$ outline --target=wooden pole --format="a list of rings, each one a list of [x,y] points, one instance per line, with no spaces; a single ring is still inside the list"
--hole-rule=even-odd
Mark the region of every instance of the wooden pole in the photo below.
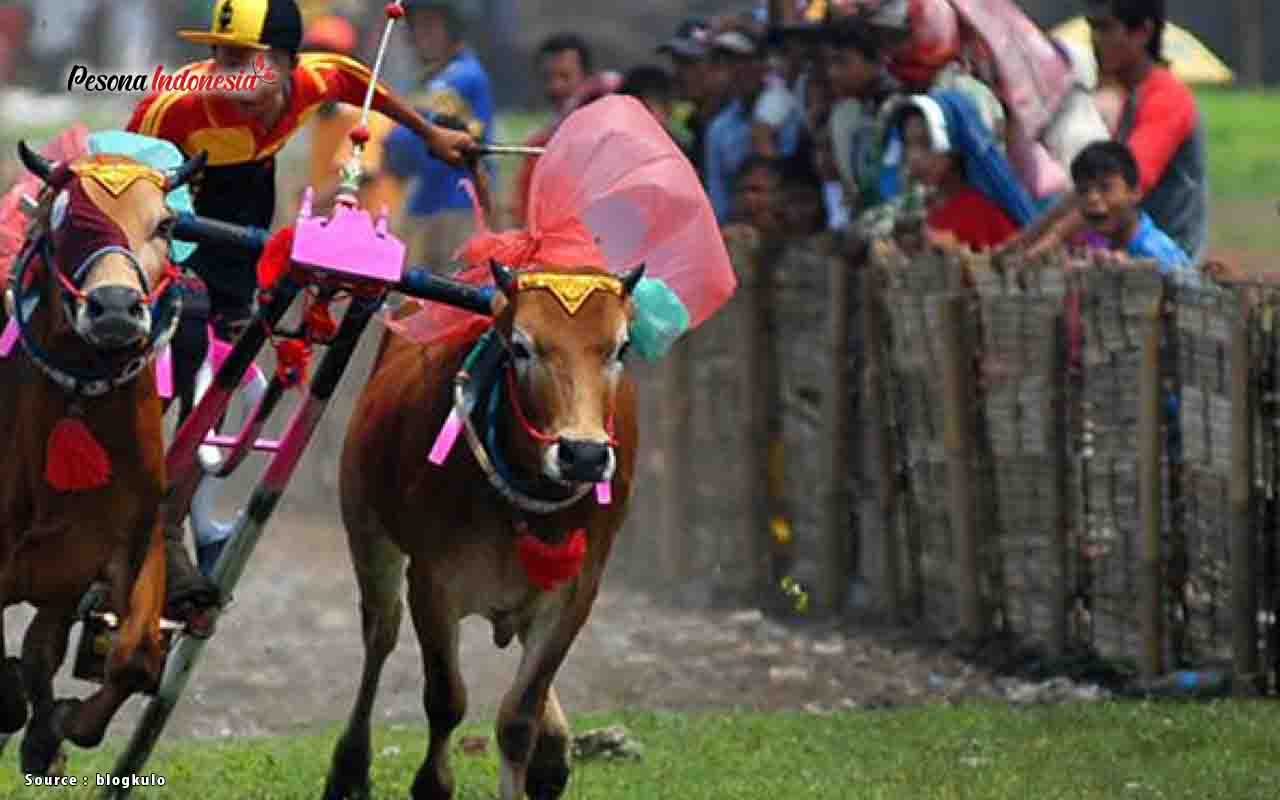
[[[1071,557],[1070,546],[1071,505],[1069,493],[1071,465],[1068,444],[1066,343],[1063,316],[1055,314],[1050,317],[1045,337],[1046,388],[1043,414],[1046,448],[1052,467],[1052,488],[1049,501],[1054,505],[1049,518],[1054,519],[1053,540],[1053,554],[1050,647],[1056,657],[1065,656],[1070,643],[1070,605],[1071,601],[1070,572]]]
[[[866,386],[867,418],[870,422],[870,442],[877,475],[877,503],[879,511],[882,601],[887,618],[896,623],[903,618],[900,553],[898,545],[897,489],[898,481],[895,459],[894,437],[888,419],[887,385],[889,378],[885,337],[887,316],[883,313],[880,272],[869,265],[864,273],[863,290],[864,346],[867,352]]]
[[[941,300],[944,344],[943,374],[944,388],[944,438],[947,457],[949,512],[953,537],[953,585],[956,591],[961,635],[972,640],[980,640],[986,631],[980,590],[979,549],[973,480],[974,470],[974,422],[973,348],[969,333],[967,299],[963,294],[953,293]]]
[[[826,433],[824,460],[826,469],[825,520],[821,582],[817,598],[819,607],[835,616],[843,610],[851,575],[852,536],[848,486],[849,482],[849,450],[848,445],[850,408],[848,375],[850,278],[845,259],[833,255],[828,260],[827,345],[828,375],[822,405],[823,429]]]
[[[1161,480],[1161,439],[1162,405],[1160,371],[1161,319],[1158,307],[1146,322],[1139,379],[1138,437],[1140,534],[1139,617],[1142,640],[1139,668],[1143,678],[1152,679],[1163,673],[1163,620],[1161,550],[1162,503]]]
[[[1231,539],[1233,684],[1237,693],[1248,694],[1255,687],[1258,673],[1257,603],[1258,599],[1258,548],[1253,526],[1254,496],[1253,474],[1254,416],[1255,407],[1251,371],[1252,355],[1248,312],[1241,310],[1236,319],[1231,342],[1231,387],[1232,439],[1230,497],[1232,520]]]
[[[1265,78],[1264,70],[1266,49],[1266,35],[1264,5],[1264,0],[1236,0],[1237,29],[1241,32],[1241,66],[1237,81],[1240,85],[1250,88],[1262,88]]]
[[[661,415],[658,421],[661,433],[659,446],[663,463],[662,484],[659,494],[659,570],[666,583],[682,583],[690,571],[689,532],[686,523],[687,488],[684,477],[685,448],[689,440],[686,433],[689,420],[688,339],[672,345],[661,368]]]

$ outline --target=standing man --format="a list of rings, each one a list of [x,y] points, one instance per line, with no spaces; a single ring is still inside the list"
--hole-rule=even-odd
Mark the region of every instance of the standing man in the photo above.
[[[1203,119],[1190,88],[1174,75],[1163,57],[1162,40],[1166,17],[1164,0],[1085,0],[1099,72],[1118,84],[1126,99],[1115,138],[1128,146],[1138,165],[1142,208],[1158,228],[1166,232],[1196,264],[1203,262],[1208,244],[1208,202],[1206,136]],[[1083,230],[1086,222],[1079,196],[1072,192],[1017,243],[1037,251],[1055,246]]]
[[[538,52],[538,67],[542,79],[544,96],[557,116],[563,113],[569,100],[592,72],[592,54],[585,40],[575,33],[564,32],[552,35],[543,41]]]
[[[704,168],[707,128],[724,103],[723,93],[715,90],[711,77],[710,54],[711,28],[703,19],[691,18],[681,23],[672,37],[658,46],[657,52],[668,55],[672,62],[679,97],[686,105],[685,113],[677,116],[688,135],[687,154],[699,175],[705,181]]]
[[[167,140],[189,157],[205,150],[208,164],[195,186],[195,213],[231,224],[271,228],[276,204],[276,154],[321,105],[333,101],[362,104],[372,77],[368,69],[352,59],[328,53],[298,55],[303,35],[302,18],[295,0],[216,0],[208,30],[180,30],[182,39],[212,46],[212,59],[186,67],[194,75],[218,73],[257,74],[260,78],[252,91],[222,94],[168,91],[146,96],[135,109],[127,127],[128,131]],[[182,418],[193,406],[195,376],[207,352],[206,324],[211,321],[219,337],[232,342],[251,319],[257,290],[256,260],[245,258],[237,249],[201,244],[185,263],[208,288],[207,321],[190,302],[173,343],[174,378]],[[203,575],[194,568],[184,545],[182,527],[166,529],[166,616],[187,620],[191,612],[220,603],[216,586],[207,578],[226,540],[197,543]],[[433,153],[453,163],[463,163],[475,146],[471,136],[430,124],[380,84],[375,93],[374,108],[413,130]]]
[[[423,88],[412,96],[413,103],[435,122],[464,131],[478,141],[491,142],[494,113],[490,79],[465,37],[464,0],[406,0],[407,18],[414,48],[425,69]],[[439,161],[412,128],[401,126],[387,137],[383,152],[384,173],[402,182],[415,181],[401,215],[410,265],[426,265],[449,273],[453,253],[473,231],[471,201],[459,183],[468,175],[464,169]]]

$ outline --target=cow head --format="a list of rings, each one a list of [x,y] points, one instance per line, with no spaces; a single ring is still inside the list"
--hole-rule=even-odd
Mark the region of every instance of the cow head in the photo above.
[[[187,182],[205,163],[204,153],[169,171],[159,171],[124,156],[100,155],[86,156],[69,163],[52,162],[19,143],[19,152],[25,167],[47,184],[41,208],[52,260],[47,273],[56,294],[61,296],[68,323],[78,336],[101,352],[134,349],[146,342],[151,333],[153,308],[170,272],[169,246],[175,217],[165,202],[166,194]]]
[[[629,326],[632,314],[631,294],[644,272],[643,264],[621,277],[593,268],[535,269],[515,272],[494,262],[491,267],[500,295],[496,305],[497,327],[511,353],[511,393],[517,416],[536,445],[542,474],[550,480],[570,485],[611,480],[617,462],[612,427],[613,410],[629,344]]]

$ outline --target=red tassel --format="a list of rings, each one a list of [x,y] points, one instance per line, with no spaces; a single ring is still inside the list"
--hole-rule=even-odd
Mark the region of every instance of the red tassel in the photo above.
[[[257,265],[258,286],[260,290],[267,291],[274,287],[277,282],[288,270],[291,263],[291,254],[293,243],[294,230],[291,225],[280,230],[269,239],[261,255]]]
[[[314,302],[308,308],[304,317],[306,327],[311,339],[316,342],[325,343],[330,341],[336,333],[338,325],[331,315],[328,303]]]
[[[280,341],[276,345],[277,367],[277,374],[286,386],[295,386],[305,380],[311,356],[311,350],[305,341],[293,339]]]
[[[111,463],[109,455],[80,418],[69,416],[63,418],[56,424],[47,441],[45,478],[48,483],[60,491],[79,491],[95,489],[107,485],[111,476]]]
[[[557,585],[575,577],[581,570],[586,552],[586,533],[584,529],[575,529],[563,543],[555,545],[545,543],[525,530],[517,541],[518,555],[530,581],[541,590],[550,591]]]

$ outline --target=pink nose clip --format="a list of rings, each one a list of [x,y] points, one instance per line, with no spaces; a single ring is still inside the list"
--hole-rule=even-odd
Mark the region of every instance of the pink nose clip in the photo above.
[[[597,503],[603,506],[611,504],[611,482],[607,481],[602,481],[595,484],[595,494]]]

